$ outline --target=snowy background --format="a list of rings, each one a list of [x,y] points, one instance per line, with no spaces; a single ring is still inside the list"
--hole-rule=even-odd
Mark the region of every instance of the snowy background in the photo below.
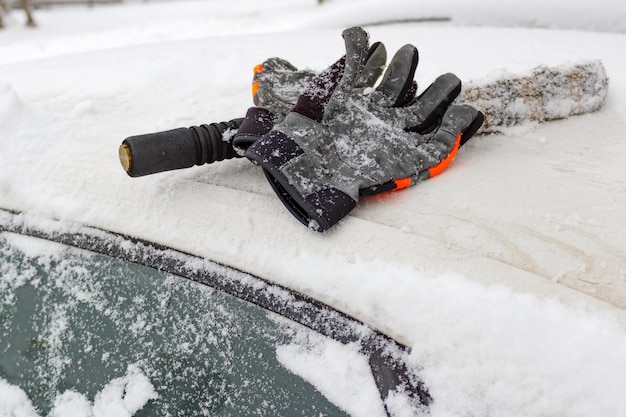
[[[302,291],[372,324],[412,347],[412,361],[423,368],[421,375],[433,398],[432,416],[626,416],[623,394],[626,383],[626,142],[622,135],[626,127],[626,3],[615,1],[399,1],[332,0],[320,7],[314,0],[138,2],[90,8],[58,8],[34,11],[39,29],[25,29],[21,13],[13,11],[0,34],[0,208],[20,210],[34,215],[88,224],[158,242],[248,271]],[[491,79],[501,71],[525,72],[540,64],[562,65],[587,59],[602,59],[611,81],[606,106],[597,113],[539,125],[524,125],[502,134],[476,137],[465,147],[445,174],[403,192],[365,201],[331,232],[321,235],[305,229],[281,206],[258,169],[243,159],[137,179],[128,178],[119,164],[116,150],[123,139],[131,135],[240,117],[251,104],[250,87],[253,66],[271,56],[280,56],[300,67],[322,69],[343,54],[342,28],[357,24],[365,25],[373,41],[383,41],[391,53],[407,42],[418,46],[421,61],[416,76],[422,89],[439,74],[450,71],[465,80]],[[19,388],[0,381],[0,415],[11,415],[11,401],[28,405]],[[333,381],[287,359],[294,369],[326,392],[334,390]],[[359,415],[353,404],[339,404]],[[143,378],[133,373],[121,382]]]

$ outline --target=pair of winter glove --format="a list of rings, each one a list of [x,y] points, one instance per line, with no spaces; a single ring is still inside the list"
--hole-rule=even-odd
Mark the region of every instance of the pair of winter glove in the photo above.
[[[460,146],[476,132],[483,122],[483,115],[471,107],[451,104],[462,89],[460,80],[452,74],[442,75],[418,97],[414,75],[418,61],[417,49],[411,45],[403,46],[386,66],[387,54],[383,44],[375,43],[370,48],[367,33],[356,26],[343,32],[347,54],[320,74],[307,70],[299,70],[283,59],[271,58],[255,68],[253,83],[254,107],[250,108],[244,118],[126,138],[120,147],[120,159],[126,172],[133,177],[245,156],[260,166],[280,200],[299,221],[317,231],[326,231],[348,214],[356,205],[359,197],[407,187],[442,172],[455,156]]]
[[[451,104],[461,90],[461,81],[452,74],[441,75],[419,97],[415,97],[416,86],[413,80],[419,54],[414,46],[406,45],[395,54],[377,86],[386,58],[383,44],[376,44],[370,49],[367,32],[356,26],[343,32],[347,55],[317,75],[299,73],[280,60],[266,61],[270,68],[259,68],[253,86],[257,107],[250,109],[233,141],[234,147],[247,148],[245,156],[260,166],[279,199],[300,222],[317,231],[326,231],[348,214],[356,205],[360,197],[407,187],[441,173],[454,158],[460,146],[476,132],[483,122],[483,115],[472,107]],[[280,77],[294,77],[290,82],[277,83]],[[282,72],[270,66],[282,66],[287,70]],[[290,108],[290,99],[295,99],[295,105]]]

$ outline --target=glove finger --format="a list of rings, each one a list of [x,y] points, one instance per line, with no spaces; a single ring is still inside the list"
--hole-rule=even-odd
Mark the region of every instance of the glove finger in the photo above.
[[[415,117],[407,119],[408,124],[404,127],[408,130],[419,133],[430,129],[435,122],[444,114],[450,105],[458,95],[461,89],[461,80],[453,74],[448,73],[440,76],[416,99],[414,104],[406,107]]]
[[[418,64],[418,50],[412,45],[405,45],[396,52],[389,65],[377,90],[383,93],[386,99],[386,104],[392,107],[398,107],[406,103],[406,97],[410,90],[413,84],[414,75]]]
[[[346,49],[345,62],[345,70],[337,91],[340,95],[347,94],[355,87],[363,71],[369,52],[369,35],[361,27],[354,27],[342,31]]]
[[[484,114],[478,110],[476,117],[467,129],[463,132],[461,140],[460,145],[461,146],[465,145],[470,138],[474,136],[483,124],[485,119]]]
[[[449,107],[442,119],[438,129],[429,136],[426,141],[420,144],[418,148],[421,152],[430,155],[429,159],[435,162],[432,166],[427,169],[430,178],[434,177],[445,170],[455,157],[463,141],[463,136],[467,133],[471,137],[480,126],[483,120],[483,115],[473,107],[465,105],[454,105]]]
[[[254,67],[254,73],[253,82],[268,78],[271,80],[277,77],[281,77],[281,74],[289,73],[298,71],[297,67],[296,67],[288,61],[284,59],[277,57],[269,58],[262,63]]]
[[[344,30],[343,34],[346,50],[346,55],[312,79],[298,99],[292,110],[320,123],[329,103],[333,97],[336,106],[340,106],[347,100],[347,96],[354,87],[361,73],[368,55],[368,35],[361,27],[354,27]]]
[[[355,87],[364,88],[373,87],[381,75],[386,64],[387,54],[385,46],[380,42],[376,42],[370,47],[367,59],[358,81]]]
[[[412,103],[415,98],[417,94],[417,88],[418,90],[417,81],[413,80],[410,87],[402,100],[400,96],[397,105],[397,107],[403,107],[408,105]]]
[[[254,68],[254,74],[252,86],[253,101],[255,105],[267,108],[277,115],[284,116],[293,106],[300,94],[315,75],[314,71],[306,69],[299,70],[289,62],[280,58],[275,57],[268,59]]]
[[[274,90],[276,85],[283,83],[286,75],[297,71],[297,68],[287,61],[281,58],[273,57],[254,67],[254,73],[252,85],[252,90],[253,100],[256,105],[264,106],[266,104],[259,101],[262,101],[264,96],[273,95]],[[261,89],[261,93],[259,96],[259,89]]]

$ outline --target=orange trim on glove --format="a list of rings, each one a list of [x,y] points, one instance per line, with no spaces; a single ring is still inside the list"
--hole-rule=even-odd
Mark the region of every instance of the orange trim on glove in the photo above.
[[[259,88],[259,83],[258,81],[254,81],[252,84],[252,94],[253,98],[257,93]],[[263,63],[260,64],[256,65],[253,69],[253,71],[255,75],[263,71]]]
[[[407,178],[403,178],[394,180],[396,187],[393,191],[400,190],[408,187],[411,186],[412,182],[410,178],[406,177]]]
[[[428,169],[431,178],[436,176],[442,173],[454,159],[459,149],[462,136],[462,134],[458,134],[453,148],[447,157],[438,164]]]

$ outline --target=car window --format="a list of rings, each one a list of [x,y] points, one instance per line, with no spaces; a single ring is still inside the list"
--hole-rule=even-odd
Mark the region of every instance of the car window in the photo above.
[[[0,314],[0,414],[4,413],[6,390],[20,392],[25,401],[37,404],[28,416],[40,414],[54,404],[49,417],[65,416],[64,405],[94,407],[78,415],[119,416],[114,407],[125,409],[124,415],[180,415],[187,406],[214,416],[246,414],[302,415],[315,415],[390,416],[428,413],[432,399],[421,379],[419,366],[410,359],[410,349],[377,329],[318,300],[273,282],[213,261],[144,240],[80,224],[0,209]],[[101,414],[103,403],[113,414]]]
[[[343,416],[348,415],[331,403],[310,384],[284,367],[277,359],[277,347],[288,344],[310,331],[256,306],[209,287],[137,264],[40,239],[4,232],[0,236],[0,377],[24,391],[40,415],[48,415],[57,400],[72,393],[106,407],[106,395],[114,402],[116,388],[136,416],[179,415],[243,416],[262,415],[314,415]]]

